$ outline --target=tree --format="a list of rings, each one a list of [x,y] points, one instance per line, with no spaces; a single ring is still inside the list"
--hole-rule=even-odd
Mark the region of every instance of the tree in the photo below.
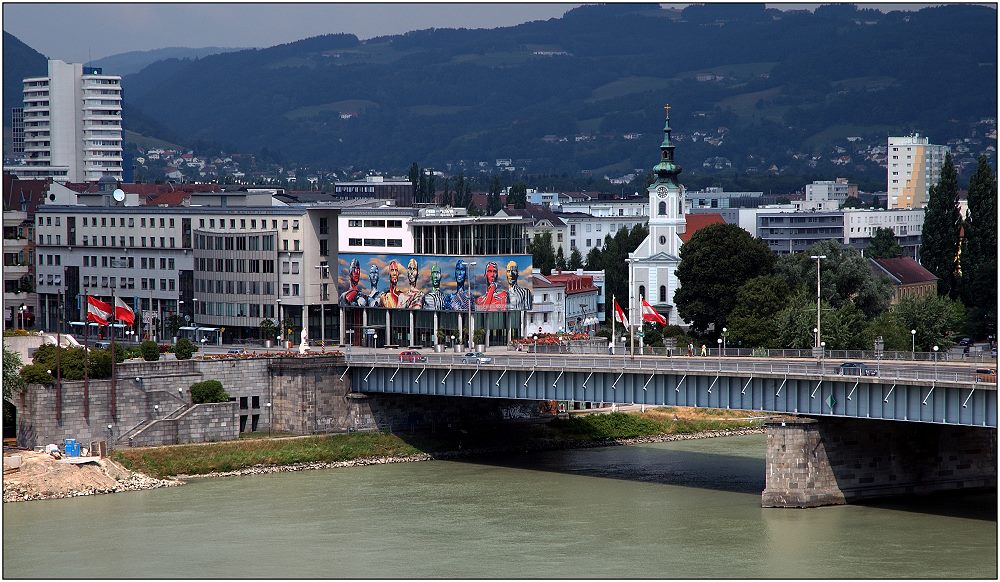
[[[681,262],[676,272],[680,287],[674,295],[674,302],[681,317],[690,322],[694,331],[704,333],[713,323],[719,333],[726,324],[735,304],[735,295],[732,291],[754,277],[771,274],[775,258],[765,242],[753,237],[739,226],[730,224],[714,224],[697,231],[680,249]]]
[[[825,255],[820,267],[822,298],[830,304],[833,309],[838,309],[848,303],[852,303],[871,319],[888,309],[891,300],[892,288],[888,280],[873,273],[867,260],[857,250],[843,245],[839,241],[831,240],[817,243],[809,247],[806,252],[781,256],[775,264],[775,272],[785,278],[791,288],[801,288],[809,291],[813,298],[813,307],[815,311],[816,271],[816,260],[809,257]]]
[[[527,186],[522,182],[518,182],[512,186],[507,199],[507,204],[515,208],[525,208],[527,201]]]
[[[902,256],[902,249],[897,240],[893,231],[889,228],[879,227],[875,232],[867,251],[868,258],[893,258]]]
[[[408,176],[413,190],[412,189],[413,198],[416,199],[419,197],[419,181],[421,173],[420,169],[416,162],[413,162],[410,167]]]
[[[260,338],[262,341],[267,340],[273,340],[276,336],[276,328],[274,323],[270,318],[265,318],[259,323],[260,333]]]
[[[920,254],[922,266],[938,277],[938,293],[955,298],[959,292],[958,267],[959,235],[961,224],[961,217],[958,204],[957,174],[949,153],[943,165],[939,183],[931,187],[922,232],[922,244]]]
[[[144,360],[147,361],[157,361],[160,357],[160,353],[158,344],[151,340],[145,340],[140,345],[140,351]]]
[[[754,348],[758,347],[773,348],[781,347],[778,342],[779,330],[776,317],[786,306],[791,290],[785,280],[780,277],[770,275],[752,278],[737,289],[735,302],[728,324],[730,343],[739,340],[744,346]]]
[[[543,232],[545,233],[535,235],[532,241],[529,245],[528,251],[532,254],[532,266],[544,275],[549,275],[555,265],[555,257],[552,246],[550,232]]]
[[[492,177],[487,199],[487,204],[486,213],[489,217],[495,215],[501,208],[500,200],[501,184],[498,176],[494,175]]]
[[[562,246],[559,246],[556,251],[555,268],[560,271],[564,271],[567,270],[567,262],[565,258]]]
[[[181,338],[175,343],[174,352],[177,360],[186,360],[191,358],[197,349],[195,345],[186,338]]]
[[[193,404],[228,402],[229,396],[219,381],[215,380],[207,380],[190,385],[190,390]]]
[[[574,271],[578,269],[583,268],[583,262],[582,257],[578,249],[574,248],[571,252],[567,267],[568,270]]]
[[[916,300],[912,298],[904,298],[894,307],[894,312],[906,330],[917,330],[914,339],[917,351],[931,351],[934,345],[938,345],[943,350],[954,344],[954,336],[964,322],[966,313],[963,305],[959,302],[943,296],[933,296]]]
[[[960,260],[964,303],[970,310],[970,332],[980,337],[995,331],[997,316],[996,302],[997,278],[997,266],[996,247],[998,238],[997,225],[997,178],[986,157],[981,156],[977,168],[970,180],[968,195],[969,211],[964,223],[964,235]]]
[[[3,351],[2,369],[3,375],[2,379],[3,387],[3,399],[8,401],[12,400],[13,395],[23,390],[25,385],[20,375],[20,371],[23,365],[19,352],[11,350],[4,346]]]

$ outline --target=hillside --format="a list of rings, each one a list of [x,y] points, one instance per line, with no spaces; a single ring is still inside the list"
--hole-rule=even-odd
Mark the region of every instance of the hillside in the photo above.
[[[133,51],[112,55],[92,61],[89,65],[103,68],[106,72],[122,76],[138,72],[153,62],[169,59],[179,59],[183,60],[196,59],[206,56],[238,50],[233,48],[209,47],[196,48],[176,47],[168,47],[144,51]]]
[[[670,102],[679,160],[690,180],[696,174],[734,177],[772,174],[788,178],[835,174],[870,183],[884,181],[885,137],[917,131],[938,143],[967,138],[969,157],[995,143],[996,96],[996,10],[990,6],[956,5],[885,14],[848,5],[823,6],[814,12],[766,9],[761,5],[695,5],[678,12],[653,5],[613,5],[578,7],[560,18],[492,30],[432,29],[360,41],[354,35],[326,35],[264,49],[248,49],[191,60],[171,59],[156,62],[123,79],[132,119],[144,121],[140,133],[180,143],[225,147],[230,151],[265,152],[276,161],[323,168],[374,167],[404,172],[411,162],[467,174],[504,157],[528,174],[620,175],[649,166],[661,139],[662,105]]]
[[[22,106],[23,88],[22,80],[27,77],[36,76],[43,76],[47,74],[47,60],[45,56],[39,53],[12,35],[3,31],[3,127],[9,128],[11,124],[11,108]]]

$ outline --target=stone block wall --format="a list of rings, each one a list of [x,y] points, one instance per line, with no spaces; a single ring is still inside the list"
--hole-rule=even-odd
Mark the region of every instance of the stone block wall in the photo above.
[[[845,503],[858,500],[908,494],[920,494],[963,488],[996,487],[997,479],[996,431],[991,429],[919,423],[838,419],[785,418],[767,423],[766,487],[762,495],[762,505],[766,507],[809,507]]]
[[[236,421],[237,403],[233,402],[194,405],[174,418],[155,420],[134,435],[131,442],[133,446],[163,445],[234,440],[239,437],[239,425]]]

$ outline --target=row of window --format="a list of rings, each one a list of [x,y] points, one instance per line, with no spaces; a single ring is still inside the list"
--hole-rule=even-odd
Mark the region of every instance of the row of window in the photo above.
[[[348,227],[380,228],[402,228],[402,220],[372,220],[350,219],[348,221]]]
[[[97,246],[126,247],[125,240],[126,236],[119,236],[116,243],[116,236],[101,236],[99,245],[97,236],[83,235],[82,240],[82,246]],[[159,237],[159,245],[156,244],[156,237],[148,237],[148,248],[176,248],[176,242],[175,237]],[[140,248],[147,248],[147,237],[141,235],[140,240]],[[128,248],[135,247],[135,236],[128,236]],[[59,235],[56,235],[56,245],[61,244]],[[48,245],[51,244],[51,235],[46,235],[49,239]],[[42,243],[42,236],[40,233],[39,238],[39,243]]]
[[[275,260],[271,259],[265,259],[201,258],[196,258],[196,267],[199,272],[214,272],[219,273],[223,272],[232,273],[275,273]]]
[[[197,234],[195,238],[196,249],[208,250],[271,251],[275,251],[275,235],[219,236]],[[296,250],[298,250],[298,240],[296,240]]]
[[[272,304],[238,303],[231,303],[204,301],[198,301],[197,306],[198,314],[202,315],[224,317],[261,317],[274,319],[276,306]]]
[[[362,246],[385,247],[402,247],[402,239],[395,239],[357,238],[348,238],[348,246]],[[325,253],[322,253],[325,257]]]
[[[222,280],[196,279],[195,286],[196,291],[202,293],[233,294],[270,295],[274,293],[274,283],[270,281],[242,281]]]
[[[300,221],[296,219],[295,220],[281,219],[281,230],[285,231],[289,230],[289,225],[291,222],[291,230],[296,231],[300,230]],[[328,234],[327,218],[321,217],[319,220],[320,234]],[[239,219],[239,230],[247,230],[248,219]],[[250,230],[254,230],[258,229],[258,219],[249,219]],[[212,229],[216,228],[216,218],[207,218],[208,228]],[[218,228],[222,229],[226,229],[226,219],[220,218],[218,221]],[[271,219],[271,230],[278,230],[278,219]],[[236,229],[237,219],[229,219],[229,229]],[[260,229],[267,229],[268,219],[260,219]],[[199,220],[199,228],[206,228],[206,219],[203,218]]]

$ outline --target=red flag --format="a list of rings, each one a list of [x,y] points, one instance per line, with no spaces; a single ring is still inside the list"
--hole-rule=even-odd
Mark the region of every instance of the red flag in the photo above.
[[[88,305],[87,320],[91,322],[95,322],[101,325],[108,325],[113,312],[111,305],[96,298],[88,295]]]
[[[126,303],[121,300],[121,298],[116,296],[115,299],[115,318],[119,320],[127,323],[130,325],[134,325],[134,312]]]
[[[660,323],[662,325],[667,325],[667,320],[660,314],[644,299],[641,300],[642,316],[643,321]]]
[[[615,316],[616,320],[626,326],[629,326],[628,320],[624,312],[616,300],[614,300],[614,306]]]

